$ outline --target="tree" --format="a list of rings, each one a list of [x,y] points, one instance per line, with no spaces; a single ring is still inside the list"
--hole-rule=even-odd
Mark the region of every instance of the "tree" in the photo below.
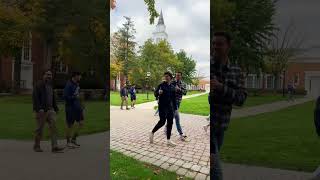
[[[124,75],[126,80],[128,80],[128,76],[130,69],[129,69],[132,64],[134,64],[134,60],[136,55],[135,50],[136,45],[135,38],[135,30],[133,22],[130,17],[125,17],[126,21],[123,25],[114,35],[115,40],[119,43],[115,47],[115,56],[119,62],[120,61],[123,65],[123,69],[122,72]]]
[[[156,17],[157,18],[159,15],[155,8],[155,0],[144,0],[146,5],[147,5],[148,10],[150,15],[150,20],[149,18],[150,24],[153,24]]]
[[[181,71],[183,75],[183,79],[185,83],[190,84],[192,84],[195,76],[196,70],[195,71],[196,64],[195,60],[191,57],[188,57],[185,51],[184,50],[180,50],[180,52],[176,53],[177,58],[180,63],[181,61],[181,66],[178,71]]]
[[[213,20],[213,25],[217,27],[214,31],[223,30],[229,32],[233,39],[233,44],[231,54],[231,60],[236,62],[247,72],[257,73],[263,65],[263,57],[266,52],[267,43],[272,35],[275,28],[272,20],[275,13],[275,0],[228,0],[230,1],[215,0],[219,5],[215,7],[215,3],[211,3],[215,9],[211,15]]]
[[[278,90],[278,85],[280,82],[280,76],[281,74],[285,75],[285,72],[288,66],[289,61],[297,56],[303,52],[302,47],[302,46],[304,42],[304,37],[296,32],[294,24],[291,22],[283,31],[281,30],[276,30],[275,34],[271,40],[270,41],[266,56],[265,58],[266,70],[271,73],[275,76],[274,88]],[[284,89],[285,79],[283,76],[283,96],[284,94]]]

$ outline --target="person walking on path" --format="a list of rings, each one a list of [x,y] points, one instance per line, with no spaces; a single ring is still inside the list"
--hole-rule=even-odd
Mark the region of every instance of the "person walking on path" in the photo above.
[[[294,101],[294,88],[295,90],[294,83],[292,82],[288,84],[288,89],[287,87],[288,91],[288,101]]]
[[[224,137],[224,133],[228,126],[230,121],[231,113],[233,105],[239,106],[243,105],[247,97],[247,93],[244,87],[244,77],[240,67],[236,65],[231,64],[228,55],[231,45],[231,38],[227,33],[223,32],[215,32],[213,40],[213,57],[210,62],[210,70],[211,68],[210,77],[210,94],[210,119],[211,117],[210,124],[210,152],[212,163],[210,170],[211,178],[214,180],[222,180],[223,178],[222,169],[219,157],[219,152],[223,144]]]
[[[125,103],[126,109],[127,110],[129,110],[128,105],[128,90],[127,85],[123,85],[125,86],[120,90],[121,102],[121,110],[123,110],[123,106]]]
[[[156,132],[167,123],[167,129],[166,133],[167,139],[167,145],[170,146],[175,146],[177,145],[170,140],[171,136],[172,127],[173,123],[174,113],[177,109],[176,98],[176,93],[175,86],[171,83],[173,78],[172,74],[169,72],[165,72],[164,74],[165,82],[161,83],[157,88],[155,92],[155,97],[158,97],[159,101],[159,107],[158,105],[159,111],[159,115],[160,119],[153,129],[149,137],[151,145],[153,143],[154,133]]]
[[[210,126],[210,113],[209,116],[206,118],[209,122],[207,125],[203,126],[205,132],[207,133],[207,131]],[[208,102],[210,106],[210,92],[208,96]]]
[[[175,86],[176,96],[176,101],[177,109],[175,112],[174,117],[176,125],[177,130],[180,136],[180,140],[182,141],[186,141],[187,136],[185,135],[184,134],[180,123],[180,119],[179,110],[182,99],[182,96],[187,94],[187,91],[185,83],[182,80],[182,72],[177,72],[176,74],[175,81],[172,82],[173,86]]]
[[[79,83],[81,79],[81,73],[79,72],[73,72],[72,75],[71,80],[68,81],[64,89],[63,96],[65,100],[65,104],[66,122],[67,126],[66,135],[67,147],[70,148],[80,147],[76,140],[78,136],[79,132],[79,131],[83,126],[83,110],[84,106],[82,104],[80,100],[80,88]],[[78,123],[76,127],[74,126],[75,122]]]
[[[50,132],[52,151],[54,153],[62,152],[64,148],[59,147],[57,141],[56,115],[59,110],[56,101],[52,84],[52,70],[46,70],[43,74],[43,80],[39,81],[34,88],[32,97],[33,101],[33,110],[36,115],[36,119],[37,127],[35,133],[35,141],[33,149],[36,152],[43,152],[40,146],[40,142],[42,138],[44,129],[45,123],[48,123]]]
[[[135,108],[136,98],[136,91],[134,83],[130,89],[131,104],[131,108],[135,109],[133,108]]]

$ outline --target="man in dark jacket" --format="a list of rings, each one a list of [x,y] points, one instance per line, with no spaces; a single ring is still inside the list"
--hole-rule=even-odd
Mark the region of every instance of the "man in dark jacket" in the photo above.
[[[120,90],[121,104],[121,110],[123,110],[123,106],[125,103],[126,109],[127,110],[129,110],[128,105],[128,94],[129,94],[127,85],[125,84],[123,88]]]
[[[66,122],[67,126],[66,138],[67,142],[67,147],[72,148],[76,147],[80,147],[76,140],[77,136],[78,136],[79,130],[83,125],[83,109],[82,105],[80,101],[80,88],[79,84],[81,77],[81,73],[79,72],[74,72],[72,75],[71,80],[68,81],[64,89],[64,93],[63,94],[65,101]],[[73,127],[75,122],[77,122],[77,127]],[[70,134],[73,132],[73,135]]]
[[[247,93],[244,87],[244,77],[239,66],[230,63],[228,55],[231,45],[231,38],[227,33],[223,32],[214,32],[213,49],[213,58],[210,62],[210,113],[211,111],[210,119],[210,150],[212,162],[211,169],[211,178],[214,180],[219,180],[223,179],[222,170],[219,157],[219,152],[222,146],[224,138],[224,132],[227,128],[229,124],[233,105],[240,106],[246,101]]]
[[[171,73],[169,72],[165,72],[164,74],[165,82],[161,83],[157,88],[155,91],[155,97],[159,99],[159,107],[158,105],[160,119],[150,134],[150,143],[154,143],[153,142],[154,133],[157,131],[167,123],[167,129],[166,133],[167,137],[167,145],[170,146],[175,146],[177,145],[170,140],[171,136],[172,127],[173,123],[174,113],[177,109],[176,100],[176,94],[175,87],[171,82],[173,77]]]
[[[35,133],[35,143],[33,148],[35,152],[43,152],[40,146],[40,142],[42,138],[43,134],[43,130],[46,122],[48,123],[51,137],[52,152],[62,152],[63,148],[58,147],[57,139],[56,116],[58,109],[52,85],[52,74],[51,70],[46,70],[43,74],[43,80],[39,81],[36,85],[33,90],[33,110],[36,114],[36,118],[37,126]]]

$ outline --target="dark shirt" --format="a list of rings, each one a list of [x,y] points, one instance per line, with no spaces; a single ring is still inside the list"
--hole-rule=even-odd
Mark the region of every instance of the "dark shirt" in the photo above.
[[[177,110],[176,96],[175,87],[173,84],[169,84],[166,82],[164,82],[159,85],[158,86],[155,91],[155,96],[158,100],[159,98],[159,109],[168,109],[173,111]],[[159,90],[161,90],[164,92],[161,94],[159,94]]]
[[[35,112],[39,112],[40,110],[44,110],[45,112],[52,109],[53,108],[57,113],[59,109],[57,105],[56,100],[53,89],[52,85],[49,86],[51,87],[50,89],[48,85],[46,89],[46,83],[43,81],[42,81],[37,82],[37,83],[33,89],[32,100],[33,98],[33,109]],[[48,95],[48,90],[50,91]],[[48,106],[50,105],[51,107]],[[48,102],[49,101],[51,102]]]
[[[53,95],[53,89],[51,85],[52,84],[46,83],[45,82],[46,94],[46,99],[47,99],[46,101],[48,109],[50,109],[50,111],[53,107],[53,101],[52,103],[53,97],[52,99]]]
[[[81,109],[81,105],[79,97],[80,95],[80,88],[79,84],[74,82],[71,80],[69,80],[66,84],[66,85],[64,89],[63,96],[65,101],[65,105],[71,107],[75,108],[76,109]]]
[[[181,90],[176,91],[176,100],[177,102],[181,102],[183,95],[186,95],[187,93],[187,91],[185,83],[184,83],[181,81],[173,81],[172,83],[175,87],[178,86]]]
[[[230,120],[232,108],[233,105],[239,106],[243,105],[247,97],[247,93],[244,87],[244,77],[239,66],[230,64],[224,65],[215,62],[211,60],[210,67],[211,72],[209,77],[212,79],[216,78],[219,82],[223,84],[223,88],[219,91],[220,90],[213,90],[211,84],[210,101],[211,107],[210,105],[213,121],[211,121],[213,128],[223,129],[223,130],[227,129]]]
[[[121,89],[120,92],[120,96],[123,97],[128,97],[128,89],[125,87]]]
[[[130,90],[130,93],[131,97],[135,97],[136,95],[136,89],[132,87]]]

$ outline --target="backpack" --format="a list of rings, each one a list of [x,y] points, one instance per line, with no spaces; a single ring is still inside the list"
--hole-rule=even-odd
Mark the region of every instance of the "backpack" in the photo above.
[[[319,96],[316,102],[316,106],[314,112],[314,121],[317,135],[320,136],[320,98]]]

